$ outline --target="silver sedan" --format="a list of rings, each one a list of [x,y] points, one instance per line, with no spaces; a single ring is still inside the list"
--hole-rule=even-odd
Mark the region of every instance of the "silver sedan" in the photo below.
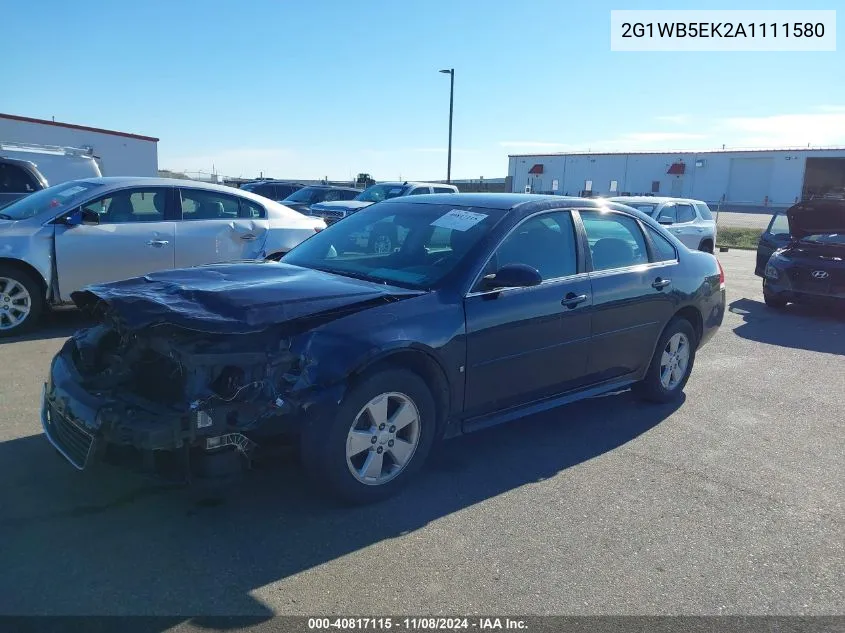
[[[326,226],[322,219],[306,216],[268,199],[238,189],[192,181],[152,178],[94,178],[67,182],[39,191],[0,209],[0,337],[17,334],[34,325],[46,307],[71,304],[71,293],[89,284],[109,282],[163,270],[230,261],[276,259]]]

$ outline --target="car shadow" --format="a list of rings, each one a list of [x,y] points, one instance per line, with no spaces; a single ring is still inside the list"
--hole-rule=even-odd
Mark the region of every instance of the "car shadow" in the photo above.
[[[142,614],[168,616],[161,620],[147,620],[146,631],[161,631],[191,619],[190,614],[270,618],[273,610],[251,596],[251,592],[386,540],[400,538],[452,513],[521,487],[535,485],[574,466],[609,453],[649,431],[672,414],[684,401],[663,405],[646,404],[626,392],[578,403],[441,444],[417,478],[399,495],[376,505],[345,508],[314,493],[295,454],[248,473],[243,479],[223,485],[174,488],[151,483],[124,472],[100,467],[99,471],[78,473],[59,457],[40,434],[0,443],[0,543],[0,614],[101,615]],[[282,584],[277,599],[289,603]]]
[[[0,338],[0,345],[26,341],[33,341],[69,337],[77,330],[89,326],[92,322],[82,311],[74,309],[64,309],[62,310],[48,311],[37,325],[30,331],[23,335]]]
[[[736,335],[752,341],[811,351],[845,355],[845,313],[831,308],[792,304],[776,309],[765,305],[765,303],[747,298],[742,298],[729,303],[729,311],[742,317],[744,322],[733,330]]]

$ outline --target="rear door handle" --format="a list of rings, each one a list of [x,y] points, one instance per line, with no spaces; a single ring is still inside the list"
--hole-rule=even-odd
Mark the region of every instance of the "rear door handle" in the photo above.
[[[150,240],[146,242],[147,247],[148,246],[154,247],[156,248],[160,248],[170,243],[166,240]]]
[[[561,301],[561,305],[568,308],[574,308],[581,303],[587,300],[587,294],[576,295],[570,292]]]
[[[671,279],[662,279],[658,277],[651,285],[656,289],[661,290],[671,284]]]

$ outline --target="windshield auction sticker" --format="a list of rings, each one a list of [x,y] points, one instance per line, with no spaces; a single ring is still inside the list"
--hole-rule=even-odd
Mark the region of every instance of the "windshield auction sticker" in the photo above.
[[[754,51],[765,52],[836,51],[836,10],[612,10],[611,15],[611,51],[671,52],[696,51]]]
[[[448,212],[431,223],[431,226],[446,228],[459,231],[465,231],[471,228],[486,218],[487,214],[484,214],[457,209],[453,209]]]

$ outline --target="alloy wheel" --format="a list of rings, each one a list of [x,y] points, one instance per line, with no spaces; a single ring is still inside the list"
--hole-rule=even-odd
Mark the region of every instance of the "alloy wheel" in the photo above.
[[[421,426],[419,409],[407,395],[395,391],[374,396],[357,414],[348,434],[346,449],[347,465],[354,478],[361,483],[368,485],[382,485],[398,476],[411,461],[419,443]]]
[[[689,340],[685,334],[681,332],[676,332],[667,342],[662,354],[660,364],[660,381],[665,390],[674,390],[684,378],[689,363],[690,355],[690,347]]]
[[[11,330],[21,325],[29,316],[32,306],[32,298],[24,285],[15,279],[0,276],[0,330]]]

